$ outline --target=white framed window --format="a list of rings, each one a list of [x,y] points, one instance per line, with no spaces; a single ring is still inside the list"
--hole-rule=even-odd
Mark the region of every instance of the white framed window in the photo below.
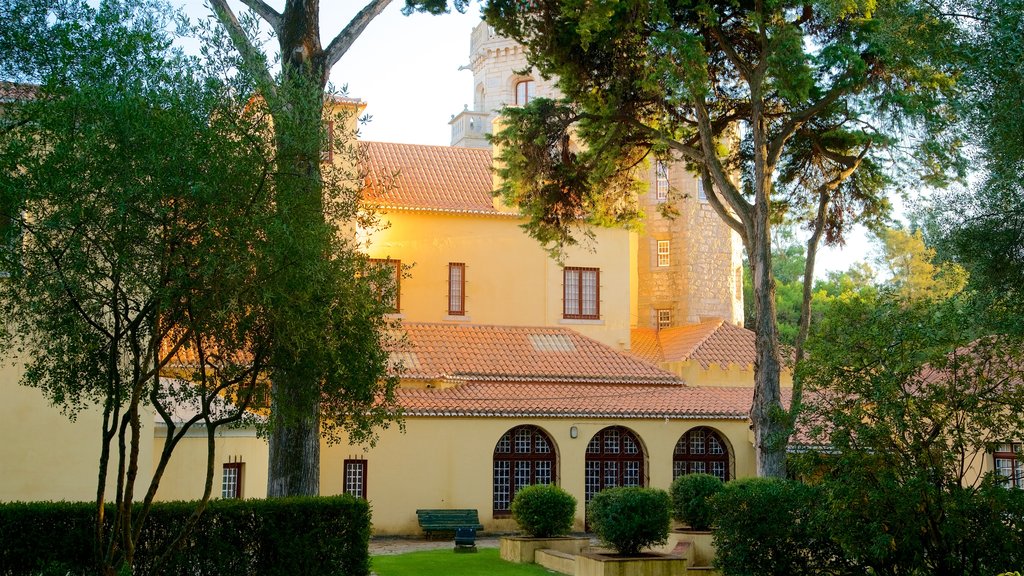
[[[656,162],[655,170],[656,176],[655,190],[656,188],[656,198],[658,202],[664,202],[668,199],[669,185],[668,168],[666,163],[660,160]]]
[[[671,258],[671,244],[669,240],[657,240],[657,267],[666,267],[670,266]]]
[[[1018,442],[998,444],[994,451],[994,467],[998,482],[1003,486],[1009,488],[1024,488],[1024,457],[1022,457],[1022,443]]]
[[[223,464],[222,477],[222,498],[227,499],[235,499],[242,498],[243,474],[243,468],[244,464],[241,462],[233,462]]]
[[[515,87],[516,93],[515,102],[517,106],[522,106],[530,102],[535,96],[535,84],[534,80],[528,79],[517,82]]]
[[[697,180],[697,197],[700,202],[708,202],[707,194],[704,188],[704,184],[703,179],[699,178]]]
[[[657,328],[666,328],[672,325],[672,309],[657,309]]]
[[[362,460],[348,459],[344,461],[344,493],[366,500],[367,460]]]
[[[584,268],[566,267],[563,271],[563,318],[570,319],[600,319],[600,285],[599,281],[600,271],[596,268]]]

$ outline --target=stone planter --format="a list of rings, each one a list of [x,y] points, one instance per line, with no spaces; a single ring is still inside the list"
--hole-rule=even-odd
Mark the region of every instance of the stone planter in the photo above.
[[[692,550],[692,562],[691,567],[704,567],[712,565],[715,557],[715,550],[713,542],[713,533],[710,531],[701,531],[685,529],[676,529],[669,533],[667,547],[666,551],[670,551],[675,548],[678,543],[683,542],[689,543]]]
[[[590,540],[586,537],[567,537],[536,538],[530,537],[501,537],[500,542],[500,556],[503,560],[516,563],[534,563],[535,551],[541,549],[551,549],[573,555],[579,554],[585,547],[589,546]]]
[[[680,557],[655,553],[645,553],[635,557],[623,557],[615,555],[593,553],[587,552],[576,556],[575,576],[682,576],[686,574],[686,560]]]

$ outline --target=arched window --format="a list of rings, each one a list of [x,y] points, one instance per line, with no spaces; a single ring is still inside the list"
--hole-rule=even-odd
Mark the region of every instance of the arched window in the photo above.
[[[535,97],[535,82],[532,80],[522,80],[516,83],[516,96],[515,103],[519,106],[525,105]]]
[[[599,431],[589,442],[585,458],[585,499],[588,503],[593,495],[605,488],[621,486],[645,486],[644,466],[645,458],[643,449],[636,435],[629,429],[615,425]]]
[[[556,456],[553,443],[548,435],[539,428],[531,425],[522,425],[514,428],[505,433],[495,446],[493,457],[493,511],[495,516],[507,516],[510,512],[510,505],[516,493],[520,488],[536,484],[552,484],[556,482]]]
[[[684,474],[705,473],[714,475],[725,481],[729,480],[729,459],[728,448],[719,433],[710,428],[699,427],[686,432],[676,444],[673,456],[673,479]]]

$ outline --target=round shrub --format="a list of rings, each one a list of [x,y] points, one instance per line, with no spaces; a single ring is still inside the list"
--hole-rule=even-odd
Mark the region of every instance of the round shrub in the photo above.
[[[723,483],[718,477],[707,474],[686,474],[676,478],[671,487],[672,511],[673,517],[680,522],[686,524],[693,530],[708,530],[712,523],[713,516],[709,499],[723,489]]]
[[[588,506],[588,517],[591,529],[604,543],[612,547],[620,554],[626,556],[636,555],[645,547],[666,543],[670,524],[670,499],[668,493],[661,489],[630,487],[618,487],[604,490],[595,495]]]
[[[532,537],[545,538],[567,534],[572,528],[577,502],[572,495],[555,485],[534,485],[518,490],[511,505],[512,516],[523,530]]]

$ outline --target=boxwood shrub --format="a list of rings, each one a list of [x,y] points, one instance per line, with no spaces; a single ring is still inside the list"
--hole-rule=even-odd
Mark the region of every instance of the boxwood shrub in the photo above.
[[[713,516],[709,499],[723,489],[723,483],[718,477],[708,474],[685,474],[676,478],[671,485],[671,492],[673,517],[678,521],[687,525],[694,530],[708,530],[712,524]]]
[[[670,499],[668,493],[661,489],[630,487],[619,487],[604,490],[594,495],[588,506],[588,519],[592,530],[604,543],[610,546],[623,556],[636,556],[643,548],[666,543],[670,525]]]
[[[195,502],[166,502],[154,504],[137,548],[133,573],[199,576],[229,574],[233,576],[322,575],[343,575],[364,576],[369,574],[368,542],[370,533],[370,512],[368,503],[348,496],[313,498],[285,498],[265,500],[215,500],[210,502],[195,529],[162,566],[154,566],[157,555],[174,536],[195,508]],[[51,574],[94,574],[93,544],[95,509],[92,503],[41,502],[0,504],[0,576]],[[106,516],[110,519],[115,512],[111,506]]]
[[[573,496],[558,486],[552,485],[534,485],[518,490],[511,505],[512,516],[523,530],[530,536],[540,538],[566,535],[572,528],[577,502]]]

